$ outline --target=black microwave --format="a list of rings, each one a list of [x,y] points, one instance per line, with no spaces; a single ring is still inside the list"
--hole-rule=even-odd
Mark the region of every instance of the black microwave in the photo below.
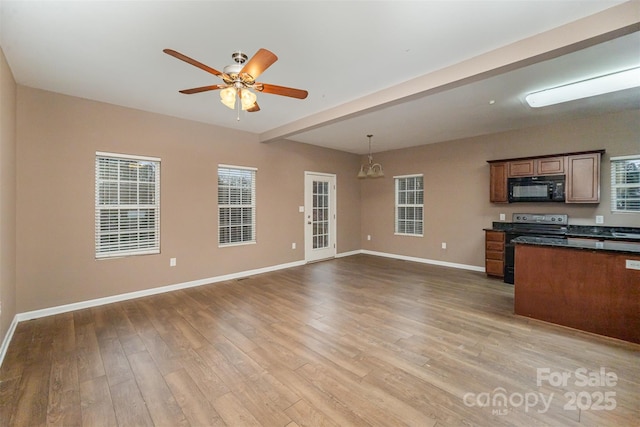
[[[510,203],[517,202],[565,202],[565,175],[551,175],[549,176],[538,176],[528,177],[508,178],[508,200]]]

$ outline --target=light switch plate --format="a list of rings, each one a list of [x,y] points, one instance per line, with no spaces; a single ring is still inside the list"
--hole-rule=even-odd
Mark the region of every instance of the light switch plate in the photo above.
[[[596,215],[595,218],[595,223],[598,224],[603,224],[604,222],[604,217],[601,215]]]
[[[506,219],[506,215],[504,213],[500,213],[499,217],[500,219],[500,221],[505,221]]]
[[[300,213],[304,213],[304,206],[299,206],[299,211]]]

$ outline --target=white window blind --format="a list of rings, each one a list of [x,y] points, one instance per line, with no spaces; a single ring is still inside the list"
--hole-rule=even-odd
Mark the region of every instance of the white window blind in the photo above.
[[[226,246],[251,243],[256,241],[256,217],[255,213],[256,209],[255,196],[256,169],[242,167],[219,165],[218,170],[218,199],[219,221],[219,246]]]
[[[160,159],[98,152],[95,161],[95,238],[96,258],[160,253]]]
[[[411,175],[409,176],[400,176],[394,177],[395,181],[396,209],[395,207],[395,234],[404,235],[423,236],[423,216],[424,208],[423,179],[423,175]]]
[[[640,154],[638,155],[611,158],[611,212],[633,212],[640,213]]]

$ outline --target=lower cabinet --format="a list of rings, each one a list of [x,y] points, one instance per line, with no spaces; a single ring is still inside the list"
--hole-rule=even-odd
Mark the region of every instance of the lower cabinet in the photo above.
[[[504,248],[505,242],[505,233],[501,231],[485,230],[485,271],[488,276],[500,277],[504,277],[504,258],[505,252]]]
[[[640,254],[595,250],[577,249],[518,244],[515,250],[515,256],[517,268],[515,274],[514,310],[516,314],[628,341],[640,344],[640,271],[628,267],[631,262],[640,263]]]

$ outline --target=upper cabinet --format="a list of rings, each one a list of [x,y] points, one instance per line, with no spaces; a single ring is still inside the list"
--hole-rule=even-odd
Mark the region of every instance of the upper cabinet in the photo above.
[[[551,175],[566,175],[566,203],[599,203],[600,191],[600,167],[601,155],[606,151],[599,150],[587,152],[560,154],[527,158],[509,159],[490,161],[490,203],[508,203],[508,178]]]
[[[554,175],[561,175],[565,174],[565,170],[566,156],[554,156],[556,157],[528,159],[524,159],[514,160],[507,162],[508,168],[508,177],[524,177],[531,176]]]
[[[508,164],[504,162],[498,163],[490,163],[490,202],[495,203],[508,203],[507,175]]]
[[[600,200],[600,166],[601,154],[599,153],[589,153],[567,156],[566,196],[566,203],[598,203]]]
[[[535,176],[535,169],[534,160],[522,159],[524,160],[519,160],[511,161],[507,162],[508,170],[508,178],[515,177]]]
[[[565,174],[565,165],[567,157],[565,156],[557,156],[555,157],[543,158],[535,159],[535,175],[561,175]]]

